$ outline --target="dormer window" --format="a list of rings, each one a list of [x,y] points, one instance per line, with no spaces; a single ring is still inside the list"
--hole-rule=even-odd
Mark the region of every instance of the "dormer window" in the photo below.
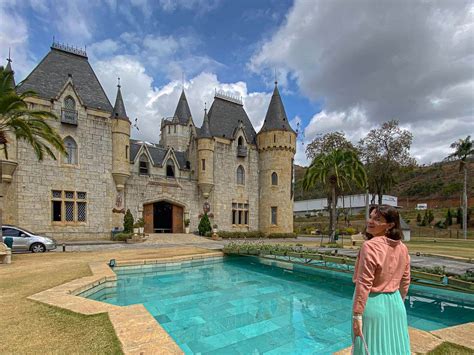
[[[166,166],[166,176],[169,178],[175,177],[175,167],[174,163],[172,159],[168,159]]]
[[[149,175],[149,162],[147,156],[144,154],[143,153],[140,157],[139,162],[139,175]]]
[[[244,138],[241,136],[240,136],[237,141],[238,145],[237,146],[237,156],[240,157],[246,157],[247,155],[247,148],[244,144]]]
[[[67,96],[64,100],[63,109],[62,107],[61,114],[61,122],[64,123],[70,124],[77,125],[77,119],[78,115],[77,113],[75,100],[71,96]]]
[[[240,147],[244,146],[244,141],[242,136],[241,135],[238,139],[238,146]]]

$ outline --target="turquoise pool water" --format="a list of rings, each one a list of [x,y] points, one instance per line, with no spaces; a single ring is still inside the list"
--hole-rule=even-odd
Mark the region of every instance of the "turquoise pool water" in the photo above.
[[[126,305],[142,303],[177,343],[185,353],[240,354],[328,354],[350,345],[351,309],[354,286],[351,281],[351,275],[331,271],[310,269],[311,274],[264,265],[253,259],[239,258],[226,258],[225,261],[208,262],[184,268],[169,267],[146,273],[125,268],[116,270],[118,275],[117,287],[103,289],[87,297],[118,305]],[[474,320],[474,299],[454,292],[441,291],[423,287],[413,287],[406,301],[409,325],[425,330],[434,330]]]

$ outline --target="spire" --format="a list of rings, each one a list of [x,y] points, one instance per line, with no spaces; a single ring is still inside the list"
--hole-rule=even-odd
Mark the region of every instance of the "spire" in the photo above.
[[[212,138],[212,135],[210,131],[209,120],[209,118],[207,112],[207,108],[205,108],[204,111],[204,116],[203,123],[200,129],[198,136],[198,138]]]
[[[112,118],[122,119],[126,120],[130,120],[129,119],[126,112],[124,103],[123,102],[121,91],[120,78],[118,78],[116,101],[112,112]]]
[[[294,132],[289,123],[287,117],[281,98],[278,88],[276,79],[275,81],[275,87],[273,93],[266,115],[263,125],[260,132],[276,130],[281,130]]]
[[[183,124],[187,124],[188,121],[191,116],[191,114],[189,106],[185,95],[184,89],[183,87],[181,95],[178,102],[174,115],[174,117],[177,117],[180,123]]]
[[[11,62],[12,62],[11,58],[10,47],[9,50],[7,61],[7,64],[5,68],[5,72],[11,72],[13,73],[12,75],[13,87],[17,86],[16,85],[14,77],[14,72],[12,69]]]

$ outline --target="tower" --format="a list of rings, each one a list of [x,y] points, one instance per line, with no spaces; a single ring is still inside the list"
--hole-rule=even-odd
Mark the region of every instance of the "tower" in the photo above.
[[[208,198],[214,186],[214,181],[213,177],[214,171],[214,140],[210,131],[208,114],[205,108],[203,123],[198,135],[197,143],[198,155],[198,185],[202,195],[206,199]]]
[[[276,81],[275,86],[262,128],[257,135],[257,145],[259,153],[259,230],[265,233],[293,233],[293,161],[296,150],[296,134],[289,124]]]
[[[112,156],[113,160],[112,167],[112,173],[116,186],[118,192],[122,192],[125,186],[126,181],[130,175],[130,146],[129,148],[130,140],[130,135],[131,123],[127,115],[123,101],[121,91],[121,86],[118,82],[117,89],[117,94],[115,104],[111,115],[112,125]]]
[[[192,117],[185,93],[183,88],[173,117],[162,119],[161,124],[161,139],[160,144],[166,147],[172,147],[178,151],[186,151],[188,147],[191,127],[193,124]]]

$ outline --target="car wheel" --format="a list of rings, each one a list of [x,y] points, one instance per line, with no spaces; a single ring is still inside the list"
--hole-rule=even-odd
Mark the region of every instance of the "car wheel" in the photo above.
[[[45,246],[43,244],[39,243],[35,243],[30,247],[30,251],[34,253],[36,253],[45,252],[46,250]]]

